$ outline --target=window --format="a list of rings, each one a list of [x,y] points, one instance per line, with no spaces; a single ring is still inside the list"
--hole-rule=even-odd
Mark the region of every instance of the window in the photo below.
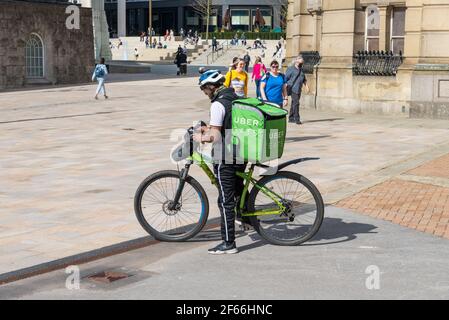
[[[260,12],[265,22],[265,26],[269,28],[273,27],[272,26],[272,10],[270,9],[260,9]],[[254,28],[255,23],[256,9],[253,9],[252,12],[252,24]]]
[[[211,10],[209,20],[209,25],[212,26],[217,26],[218,24],[218,9],[216,8],[211,8]],[[203,21],[203,25],[205,26],[207,22],[207,17],[204,17]]]
[[[199,26],[200,24],[200,17],[199,13],[198,13],[192,9],[186,9],[185,13],[186,17],[186,25],[189,26]]]
[[[396,7],[392,9],[391,20],[391,38],[390,47],[391,51],[395,54],[399,54],[400,52],[404,52],[405,34],[405,20],[406,8],[400,7]]]
[[[369,5],[366,10],[365,37],[365,50],[371,51],[372,50],[379,51],[380,22],[380,17],[378,8],[373,5]]]
[[[31,34],[30,38],[26,43],[26,50],[25,54],[26,64],[26,78],[44,78],[44,54],[43,43],[40,37],[35,34]]]
[[[231,22],[233,29],[240,30],[248,31],[250,26],[250,19],[249,10],[231,10]]]

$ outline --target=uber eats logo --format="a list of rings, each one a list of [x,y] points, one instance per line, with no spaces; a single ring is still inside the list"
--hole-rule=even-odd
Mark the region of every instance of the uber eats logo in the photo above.
[[[243,117],[234,117],[233,120],[236,123],[242,125],[246,125],[251,126],[258,127],[260,123],[259,120],[245,118]]]

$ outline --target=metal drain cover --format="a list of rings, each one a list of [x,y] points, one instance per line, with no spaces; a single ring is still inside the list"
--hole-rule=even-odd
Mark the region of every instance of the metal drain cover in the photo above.
[[[89,276],[88,279],[89,279],[96,282],[105,283],[110,283],[123,279],[130,277],[131,276],[125,273],[109,271],[105,271]]]

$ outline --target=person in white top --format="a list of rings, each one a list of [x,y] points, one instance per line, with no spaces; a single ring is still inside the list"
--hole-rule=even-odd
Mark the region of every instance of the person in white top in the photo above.
[[[92,81],[95,81],[95,78],[98,82],[98,86],[96,92],[95,99],[98,99],[98,94],[101,93],[104,95],[105,99],[108,99],[108,96],[106,95],[106,91],[104,83],[105,79],[108,74],[107,68],[105,64],[105,60],[106,59],[102,58],[100,60],[100,64],[97,64],[94,70],[92,77]]]

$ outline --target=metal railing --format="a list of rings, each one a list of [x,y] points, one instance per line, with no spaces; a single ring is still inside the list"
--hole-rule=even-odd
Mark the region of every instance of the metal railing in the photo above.
[[[213,50],[213,49],[212,45],[208,50],[206,54],[206,64],[208,65],[214,62],[219,58],[225,54],[229,49],[229,40],[224,40],[217,46],[217,50]]]
[[[387,52],[381,51],[359,51],[354,55],[353,72],[354,75],[381,76],[396,76],[399,67],[403,62],[404,59],[401,51],[398,55],[394,55],[392,51]]]
[[[320,63],[321,59],[320,55],[318,51],[301,51],[300,54],[303,57],[304,61],[303,69],[306,74],[313,74],[314,70],[314,67]]]

